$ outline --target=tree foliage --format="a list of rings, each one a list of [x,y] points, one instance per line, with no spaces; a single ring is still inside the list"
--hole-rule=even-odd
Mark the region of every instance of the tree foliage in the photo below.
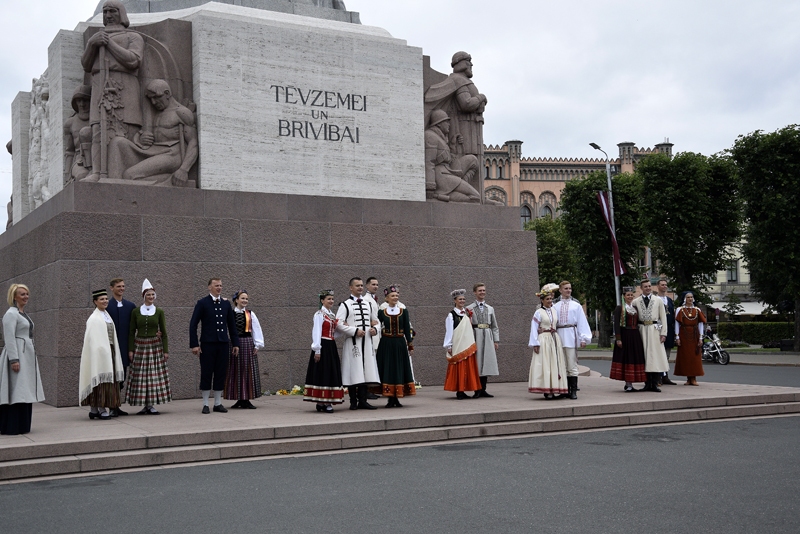
[[[539,273],[539,279],[542,285],[549,282],[559,283],[563,280],[569,280],[573,287],[573,291],[576,296],[581,294],[581,286],[576,262],[575,249],[567,233],[563,219],[559,218],[541,217],[527,223],[525,229],[536,232]]]
[[[701,301],[708,301],[705,291],[708,280],[714,279],[718,270],[723,269],[731,257],[730,251],[740,238],[742,225],[742,204],[738,194],[739,184],[733,163],[725,156],[709,156],[684,151],[672,158],[664,154],[654,154],[643,159],[637,166],[636,174],[640,176],[648,200],[642,212],[642,221],[650,237],[649,242],[654,258],[658,259],[658,274],[664,274],[671,280],[676,292],[691,290],[698,293]]]
[[[560,207],[563,213],[561,217],[568,235],[576,250],[577,269],[580,273],[581,287],[591,306],[600,312],[599,341],[600,346],[609,346],[608,338],[609,332],[608,319],[616,304],[611,239],[596,196],[598,191],[607,191],[607,180],[605,172],[598,171],[579,179],[567,181],[562,192]],[[622,277],[622,285],[633,285],[639,276],[636,259],[641,249],[646,243],[646,237],[643,231],[640,216],[643,203],[641,178],[637,175],[621,174],[613,178],[613,200],[618,241],[621,257],[628,267],[629,273]]]
[[[752,291],[764,302],[777,307],[787,300],[794,302],[795,318],[795,350],[800,350],[800,239],[797,232],[800,224],[800,126],[791,125],[771,133],[755,132],[738,138],[730,150],[731,157],[736,166],[741,182],[741,195],[745,203],[746,239],[741,251],[748,265]]]

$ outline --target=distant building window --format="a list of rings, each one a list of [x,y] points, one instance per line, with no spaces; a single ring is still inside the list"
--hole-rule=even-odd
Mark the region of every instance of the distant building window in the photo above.
[[[526,224],[530,222],[532,217],[531,209],[527,206],[523,204],[520,211],[522,228],[524,229]]]
[[[486,179],[490,179],[490,168],[491,167],[487,166],[485,168],[485,177]]]
[[[542,217],[549,218],[553,218],[553,210],[548,206],[546,205],[541,208],[540,212],[540,216]]]
[[[497,178],[499,179],[503,179],[503,167],[502,165],[498,165],[498,174]]]
[[[738,282],[738,261],[733,261],[729,263],[727,270],[727,280],[729,283],[734,282]]]

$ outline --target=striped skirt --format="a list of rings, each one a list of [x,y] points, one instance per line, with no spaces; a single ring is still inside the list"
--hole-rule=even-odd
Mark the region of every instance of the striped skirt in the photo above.
[[[344,402],[344,392],[342,385],[341,365],[337,347],[334,340],[323,339],[321,343],[320,362],[315,362],[315,353],[311,351],[305,383],[303,400],[309,402],[339,404]]]
[[[134,406],[151,406],[171,402],[171,394],[170,383],[167,365],[163,355],[162,341],[157,337],[142,338],[135,337],[135,351],[130,367],[126,399],[127,404]]]
[[[258,361],[253,338],[249,336],[239,338],[239,351],[238,356],[234,356],[232,350],[229,353],[228,371],[223,395],[226,400],[248,400],[260,397],[262,393]]]

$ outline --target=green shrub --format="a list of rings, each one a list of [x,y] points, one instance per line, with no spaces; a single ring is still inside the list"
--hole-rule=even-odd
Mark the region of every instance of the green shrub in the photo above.
[[[793,338],[794,329],[792,324],[784,323],[762,322],[721,322],[719,325],[718,334],[721,339],[727,339],[737,341],[743,341],[749,344],[761,344],[776,340]]]

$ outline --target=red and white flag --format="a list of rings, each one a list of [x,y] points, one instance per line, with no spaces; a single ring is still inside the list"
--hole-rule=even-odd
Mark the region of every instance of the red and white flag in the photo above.
[[[601,191],[597,193],[598,202],[599,201],[603,217],[605,221],[611,236],[615,275],[618,276],[625,274],[627,270],[621,258],[618,243],[611,222],[611,212],[607,192]]]

